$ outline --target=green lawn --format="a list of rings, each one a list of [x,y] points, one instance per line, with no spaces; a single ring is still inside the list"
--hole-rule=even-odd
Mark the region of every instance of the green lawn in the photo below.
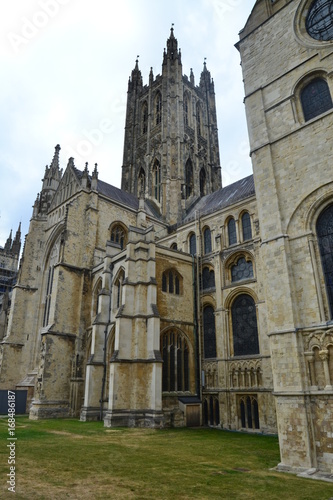
[[[279,461],[278,438],[227,432],[213,429],[175,429],[169,430],[131,429],[107,429],[99,422],[84,423],[74,419],[62,420],[30,421],[25,417],[18,417],[16,421],[16,496],[7,491],[6,476],[9,472],[7,443],[8,431],[7,418],[0,419],[0,469],[1,475],[0,498],[34,499],[110,499],[221,499],[290,500],[294,499],[327,500],[333,497],[333,483],[298,478],[290,474],[279,473],[271,470]]]

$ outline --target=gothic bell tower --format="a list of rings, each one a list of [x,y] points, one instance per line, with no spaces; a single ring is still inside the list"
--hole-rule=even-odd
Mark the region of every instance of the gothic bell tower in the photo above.
[[[214,84],[205,62],[201,75],[199,86],[195,85],[192,68],[189,79],[182,71],[181,53],[172,27],[163,56],[162,73],[154,77],[152,68],[149,77],[149,85],[143,85],[142,77],[137,60],[128,83],[128,91],[122,175],[122,189],[148,201],[161,215],[167,223],[174,224],[181,221],[187,210],[198,198],[221,188],[221,180]]]

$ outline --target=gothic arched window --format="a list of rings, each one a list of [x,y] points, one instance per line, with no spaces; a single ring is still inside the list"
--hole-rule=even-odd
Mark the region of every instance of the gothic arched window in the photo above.
[[[232,245],[237,243],[236,228],[235,220],[232,218],[231,218],[228,223],[228,237],[229,245]]]
[[[127,243],[127,233],[124,227],[120,224],[115,224],[111,229],[111,241],[120,245],[121,250],[123,250]]]
[[[155,124],[157,125],[161,123],[161,119],[162,103],[162,97],[160,92],[157,92],[155,99]]]
[[[142,132],[143,134],[147,132],[148,128],[148,106],[146,101],[145,100],[142,106]]]
[[[206,192],[206,172],[204,168],[201,168],[200,173],[199,179],[200,183],[200,197],[205,196]]]
[[[234,354],[235,356],[259,354],[259,345],[257,324],[256,307],[253,298],[246,294],[242,294],[237,296],[232,305],[231,310],[232,324],[233,338]]]
[[[203,311],[203,320],[204,342],[204,358],[216,358],[216,342],[215,319],[214,308],[210,306],[206,306]]]
[[[190,254],[194,256],[197,253],[196,248],[196,235],[193,233],[192,232],[189,238],[189,250]]]
[[[204,229],[203,238],[204,236],[204,253],[207,254],[211,252],[212,252],[211,233],[210,229],[208,227]]]
[[[152,188],[153,186],[153,192],[152,194],[155,199],[160,202],[161,194],[161,169],[159,161],[156,158],[153,165],[153,177],[152,181],[153,183]]]
[[[251,278],[253,277],[253,265],[250,259],[247,261],[244,257],[240,257],[237,261],[236,264],[232,265],[231,270],[231,278],[232,282],[238,281]]]
[[[161,341],[162,357],[163,361],[162,376],[162,390],[168,392],[183,392],[189,390],[189,351],[187,343],[183,335],[178,332],[170,331],[163,334]]]
[[[315,78],[302,89],[301,94],[301,102],[304,116],[304,120],[307,121],[327,111],[333,107],[332,100],[327,82],[322,78]]]
[[[188,159],[185,166],[185,173],[186,193],[186,198],[189,198],[193,192],[193,168],[192,161],[189,159]]]
[[[260,429],[259,418],[259,412],[257,398],[256,396],[249,395],[245,395],[240,398],[239,405],[240,403],[240,411],[241,427],[245,429]]]
[[[184,121],[185,125],[188,125],[188,97],[185,93],[184,100]]]
[[[196,113],[197,127],[197,131],[198,135],[202,135],[202,113],[200,104],[198,101],[196,108]]]
[[[248,212],[245,212],[242,216],[242,227],[243,241],[246,241],[252,239],[252,235],[251,222],[250,216]]]
[[[123,282],[125,278],[125,273],[123,269],[121,269],[116,279],[114,285],[115,285],[115,289],[116,307],[119,308],[122,304],[122,292]]]
[[[333,316],[333,205],[331,205],[323,211],[318,218],[316,228],[322,264],[328,299],[330,309],[331,319]]]
[[[51,303],[53,287],[54,279],[54,271],[55,265],[58,261],[60,248],[61,237],[60,235],[54,244],[50,254],[47,270],[44,274],[45,280],[44,290],[45,296],[44,294],[45,299],[43,319],[43,328],[49,324],[50,316]]]
[[[138,194],[137,194],[139,198],[144,197],[145,191],[145,173],[142,167],[141,167],[139,172],[138,179]]]
[[[328,41],[333,40],[333,8],[331,0],[314,0],[311,5],[306,18],[306,28],[309,35],[313,38],[320,41]]]

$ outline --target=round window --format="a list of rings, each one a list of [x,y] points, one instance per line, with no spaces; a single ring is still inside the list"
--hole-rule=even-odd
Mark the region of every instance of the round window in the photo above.
[[[332,0],[315,0],[311,5],[306,18],[306,29],[308,33],[313,39],[321,41],[328,41],[333,40],[333,4]]]

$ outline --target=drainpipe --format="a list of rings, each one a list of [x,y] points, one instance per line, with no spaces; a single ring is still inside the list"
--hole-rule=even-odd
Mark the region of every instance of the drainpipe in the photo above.
[[[202,399],[201,364],[201,323],[200,319],[201,311],[200,283],[200,276],[201,268],[200,264],[201,254],[201,236],[200,217],[200,213],[196,210],[195,220],[196,218],[196,224],[195,224],[197,240],[196,265],[195,293],[196,301],[195,305],[196,317],[197,332],[198,354],[198,375],[199,379],[198,383],[199,387],[199,394],[200,400]]]
[[[100,422],[103,418],[103,410],[104,394],[106,378],[107,368],[107,345],[108,329],[111,319],[112,292],[113,270],[113,262],[110,265],[110,270],[111,274],[110,279],[110,287],[109,302],[109,306],[108,321],[105,327],[104,334],[103,360],[103,373],[101,393],[100,402]]]
[[[198,322],[197,299],[197,288],[196,271],[196,267],[195,258],[192,254],[192,282],[193,286],[194,308],[193,317],[194,325],[194,339],[195,351],[196,373],[196,394],[201,398],[201,387],[200,380],[201,376],[200,357],[199,351],[200,352],[198,333]]]

